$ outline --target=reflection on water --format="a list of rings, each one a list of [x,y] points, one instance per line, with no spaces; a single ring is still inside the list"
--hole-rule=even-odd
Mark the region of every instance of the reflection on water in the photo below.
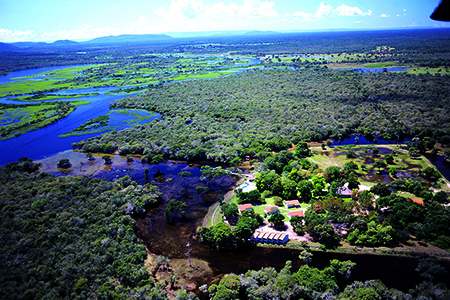
[[[379,171],[374,168],[372,168],[368,173],[368,174],[361,178],[364,179],[366,181],[378,183],[384,183],[389,184],[393,179],[389,176],[389,172],[385,170]]]
[[[427,155],[427,157],[433,164],[443,176],[449,180],[450,180],[450,164],[449,162],[445,162],[445,156],[443,155],[439,155],[435,156]]]
[[[409,67],[396,67],[376,68],[367,68],[365,67],[355,68],[351,67],[353,68],[337,68],[333,70],[352,70],[358,73],[372,73],[391,72],[403,72],[408,71]]]
[[[354,144],[363,145],[377,145],[375,144],[382,145],[396,144],[397,141],[391,140],[385,140],[380,138],[372,139],[373,140],[368,139],[364,136],[363,136],[352,135],[341,141],[337,140],[332,140],[333,142],[332,146],[347,145],[356,145]],[[398,141],[400,143],[404,143],[412,140],[408,139],[410,138],[405,138],[399,141]]]

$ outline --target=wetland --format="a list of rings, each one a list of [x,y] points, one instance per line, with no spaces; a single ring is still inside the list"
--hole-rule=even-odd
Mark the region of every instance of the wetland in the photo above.
[[[445,164],[450,142],[449,114],[447,105],[449,66],[446,35],[416,31],[407,40],[390,38],[391,33],[373,33],[369,43],[356,43],[359,33],[336,34],[334,46],[318,46],[325,36],[268,37],[265,44],[220,42],[205,47],[195,44],[160,46],[165,48],[124,48],[119,52],[96,49],[79,64],[10,72],[0,79],[2,151],[0,179],[4,187],[1,192],[2,238],[12,241],[3,252],[1,285],[10,296],[37,293],[44,298],[89,298],[88,294],[120,298],[155,293],[173,298],[182,290],[193,291],[201,300],[214,296],[214,285],[236,274],[272,267],[282,273],[287,260],[292,261],[292,272],[305,272],[306,264],[298,255],[304,251],[314,255],[310,265],[312,270],[325,270],[333,259],[356,261],[350,281],[336,279],[337,288],[328,290],[335,297],[354,281],[380,279],[388,287],[419,295],[438,289],[436,282],[450,284],[448,276],[436,274],[436,281],[425,284],[416,268],[423,259],[449,269],[450,229],[448,216],[449,166]],[[253,209],[264,221],[260,228],[289,233],[292,239],[285,247],[248,243],[249,236],[239,240],[234,234],[247,232],[239,221],[226,218],[224,208],[251,199],[235,189],[242,180],[240,172],[255,177],[253,195],[259,195]],[[285,227],[277,227],[264,212],[265,207],[298,198],[304,215],[303,226],[291,221],[287,215],[293,209],[281,207]],[[351,185],[358,194],[339,200],[336,188]],[[201,232],[219,232],[230,241],[214,244]],[[431,50],[421,47],[425,38],[433,45]],[[62,169],[56,166],[61,160],[68,161]],[[449,293],[444,286],[438,286],[444,296]],[[355,41],[353,48],[348,48],[348,39]],[[339,235],[324,234],[330,228]],[[34,58],[27,54],[31,67]]]

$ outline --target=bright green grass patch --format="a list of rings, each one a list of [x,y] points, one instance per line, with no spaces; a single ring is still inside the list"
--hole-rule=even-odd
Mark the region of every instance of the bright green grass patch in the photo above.
[[[42,78],[57,79],[70,79],[80,75],[80,71],[81,72],[88,69],[101,67],[107,65],[112,65],[110,64],[99,64],[97,65],[84,66],[76,67],[72,67],[44,72],[42,72],[30,75],[29,76],[13,78],[13,80],[26,79],[38,79]]]
[[[236,73],[236,71],[225,71],[223,72],[212,72],[201,74],[190,74],[184,75],[186,74],[176,76],[176,77],[169,79],[175,81],[193,79],[210,79],[219,77],[231,74]]]
[[[35,81],[19,81],[2,84],[0,84],[0,97],[10,96],[17,95],[32,94],[45,91],[52,89],[59,90],[70,87],[70,84],[61,84],[57,85],[58,81],[56,80],[37,80]]]
[[[45,101],[59,99],[68,99],[93,96],[98,95],[100,94],[98,93],[91,93],[87,94],[74,94],[66,95],[46,94],[39,94],[31,96],[22,96],[11,99],[9,100],[20,101]]]
[[[70,102],[76,106],[85,105],[92,103],[89,101],[72,101]]]
[[[195,62],[195,60],[191,58],[181,58],[174,63],[191,63]]]
[[[403,64],[401,64],[397,62],[386,62],[384,63],[370,63],[362,65],[362,67],[367,68],[380,68],[393,67],[398,66],[403,67],[407,67]]]

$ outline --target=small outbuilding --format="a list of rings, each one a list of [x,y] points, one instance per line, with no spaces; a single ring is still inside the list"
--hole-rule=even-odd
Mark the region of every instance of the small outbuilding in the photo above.
[[[275,213],[279,213],[279,207],[277,206],[270,206],[265,208],[265,212],[269,215],[271,215]]]
[[[287,208],[300,207],[300,204],[298,200],[288,200],[290,201],[286,201],[285,204],[285,205]]]
[[[416,203],[420,204],[420,205],[424,206],[424,203],[422,199],[414,198],[411,199],[411,200]]]
[[[251,210],[253,208],[252,205],[253,204],[242,204],[244,205],[239,205],[238,208],[239,208],[239,212],[241,213],[246,210]]]
[[[264,243],[281,244],[285,245],[289,240],[289,235],[285,233],[273,232],[266,232],[262,231],[264,232],[256,232],[252,235],[251,240],[252,242],[259,243]]]
[[[295,211],[290,211],[288,216],[290,217],[288,218],[291,218],[295,216],[304,217],[304,214],[302,210],[299,210]]]
[[[353,191],[348,188],[344,186],[343,187],[339,187],[337,191],[337,195],[343,198],[347,198],[351,197],[352,192]]]

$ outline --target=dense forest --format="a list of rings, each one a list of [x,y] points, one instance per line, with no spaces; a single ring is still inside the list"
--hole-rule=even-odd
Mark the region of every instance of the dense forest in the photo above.
[[[162,114],[162,119],[148,124],[78,142],[73,145],[89,152],[108,152],[118,150],[124,153],[139,153],[149,157],[160,155],[173,159],[207,159],[223,162],[229,162],[236,157],[261,157],[265,152],[285,150],[302,140],[322,141],[332,136],[336,139],[342,139],[353,133],[372,138],[395,140],[407,137],[432,137],[445,144],[450,143],[450,122],[447,101],[450,91],[448,75],[392,73],[360,73],[352,71],[330,70],[325,67],[306,71],[272,69],[248,71],[234,76],[212,80],[192,81],[166,84],[135,97],[124,98],[111,104],[110,108],[144,109]]]
[[[445,285],[433,283],[434,276],[443,271],[441,267],[429,261],[424,260],[420,262],[416,271],[421,272],[421,276],[427,279],[420,285],[406,293],[387,287],[379,280],[369,280],[364,282],[356,281],[350,283],[351,271],[356,265],[350,261],[330,260],[330,266],[322,270],[304,265],[297,271],[293,272],[290,261],[286,262],[285,267],[278,272],[273,268],[263,268],[257,271],[252,270],[240,275],[230,275],[221,280],[219,284],[211,285],[208,290],[212,300],[233,299],[304,299],[357,300],[396,299],[400,300],[407,299],[447,299],[450,295]],[[300,255],[300,259],[305,259],[305,255]]]
[[[1,245],[0,287],[2,299],[93,299],[123,299],[130,297],[137,299],[162,299],[165,294],[160,286],[150,279],[143,263],[147,255],[145,247],[138,241],[134,231],[134,221],[131,215],[144,213],[144,206],[155,204],[158,200],[160,193],[157,188],[149,185],[139,186],[127,179],[111,182],[89,177],[55,177],[45,173],[27,173],[35,170],[39,167],[29,159],[23,158],[18,162],[8,163],[0,169],[0,180],[2,187],[0,194],[0,210],[1,214],[0,235]]]

